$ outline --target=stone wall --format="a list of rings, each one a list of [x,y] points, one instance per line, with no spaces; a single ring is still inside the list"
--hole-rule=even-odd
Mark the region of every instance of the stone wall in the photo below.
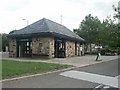
[[[77,56],[81,56],[80,51],[80,43],[77,43]]]
[[[80,56],[84,54],[84,44],[82,44],[82,54],[80,51],[80,46],[81,46],[79,42],[76,43],[76,56],[75,53],[75,42],[73,41],[66,41],[66,57],[79,56]]]
[[[75,55],[75,42],[71,41],[66,41],[66,57],[76,56]]]
[[[82,55],[85,55],[85,48],[84,50],[85,46],[84,43],[83,45],[82,43]]]
[[[40,37],[36,38],[32,38],[32,55],[34,58],[34,55],[43,56],[45,55],[46,56],[49,58],[54,58],[54,38],[52,37]],[[73,41],[66,41],[66,57],[70,57],[75,56],[75,42]],[[17,52],[16,47],[17,43],[16,45],[16,39],[9,39],[9,48],[10,52],[9,56],[12,57],[16,57]],[[78,41],[76,47],[77,48],[76,55],[77,56],[81,56],[80,49],[80,45]],[[82,54],[84,55],[84,44],[81,45],[83,48]]]
[[[16,47],[17,43],[16,45],[16,39],[9,39],[9,57],[16,57],[17,53]]]
[[[54,38],[49,38],[50,46],[49,52],[49,56],[50,58],[54,58]]]
[[[48,56],[48,58],[50,58],[54,57],[54,39],[49,37],[39,37],[37,38],[32,38],[32,54],[37,54],[43,56]]]

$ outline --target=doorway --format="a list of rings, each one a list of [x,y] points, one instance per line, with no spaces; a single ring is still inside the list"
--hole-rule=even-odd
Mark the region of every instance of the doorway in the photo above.
[[[77,55],[77,42],[75,42],[75,55]]]
[[[20,39],[17,43],[17,57],[31,57],[32,49],[32,45],[31,40],[27,39],[26,40],[24,39]]]
[[[55,39],[54,49],[55,51],[54,50],[55,56],[55,58],[65,58],[66,57],[65,52],[66,48],[65,47],[65,40],[59,39]]]

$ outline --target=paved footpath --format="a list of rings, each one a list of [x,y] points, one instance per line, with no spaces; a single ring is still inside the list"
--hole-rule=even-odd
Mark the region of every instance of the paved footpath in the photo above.
[[[19,61],[23,61],[27,62],[25,61],[36,62],[43,62],[54,63],[63,64],[67,64],[72,65],[76,67],[80,67],[89,65],[93,64],[100,63],[112,60],[118,59],[118,56],[101,56],[102,60],[103,61],[95,61],[96,57],[96,55],[88,55],[76,57],[64,58],[56,58],[44,60],[38,59],[24,58],[10,58],[6,57],[3,55],[4,56],[3,59],[12,60]]]
[[[74,57],[61,59],[59,58],[60,59],[56,58],[55,59],[50,61],[50,59],[48,62],[56,63],[65,64],[74,65],[72,66],[80,67],[89,65],[99,63],[108,61],[118,59],[118,56],[102,56],[102,61],[95,61],[96,57],[96,55],[87,55],[79,57]]]

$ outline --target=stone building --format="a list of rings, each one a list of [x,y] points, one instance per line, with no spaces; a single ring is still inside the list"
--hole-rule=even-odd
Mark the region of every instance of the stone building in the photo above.
[[[44,18],[40,20],[19,30],[15,30],[9,33],[8,38],[9,36],[9,56],[12,57],[33,57],[52,58],[56,58],[63,57],[61,58],[68,57],[77,56],[81,56],[81,54],[84,54],[84,39],[83,39],[68,29],[64,26],[50,20]],[[81,52],[80,50],[81,46],[83,48]]]

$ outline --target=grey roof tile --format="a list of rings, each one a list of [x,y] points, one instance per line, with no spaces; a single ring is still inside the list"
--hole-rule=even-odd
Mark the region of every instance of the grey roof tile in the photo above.
[[[69,29],[62,25],[47,19],[44,18],[26,27],[19,30],[16,30],[12,32],[9,34],[10,36],[17,35],[29,34],[33,34],[45,32],[54,33],[61,34],[75,39],[75,38],[80,40],[83,41],[84,41],[84,39],[78,36],[78,35],[71,31]]]

